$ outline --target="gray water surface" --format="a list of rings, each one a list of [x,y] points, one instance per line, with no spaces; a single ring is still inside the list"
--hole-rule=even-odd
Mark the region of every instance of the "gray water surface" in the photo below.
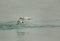
[[[60,41],[60,0],[0,0],[0,41]],[[32,17],[32,20],[26,23],[26,21],[24,24],[20,25],[16,25],[16,21],[17,21],[19,17],[24,17],[27,16]]]

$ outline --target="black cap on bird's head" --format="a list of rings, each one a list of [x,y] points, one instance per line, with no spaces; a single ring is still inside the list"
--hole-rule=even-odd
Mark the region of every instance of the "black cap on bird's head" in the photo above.
[[[23,19],[23,17],[20,17],[20,19]]]

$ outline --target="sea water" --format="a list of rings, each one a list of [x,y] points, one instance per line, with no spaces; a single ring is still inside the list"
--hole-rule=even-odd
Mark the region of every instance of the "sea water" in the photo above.
[[[30,25],[26,24],[21,24],[17,25],[13,22],[8,22],[4,23],[1,23],[0,26],[0,41],[59,41],[60,39],[59,40],[60,36],[60,26],[58,25],[39,25],[35,24],[37,25],[33,24],[28,24]]]
[[[0,41],[60,41],[60,1],[58,0],[0,0]],[[16,23],[19,18],[20,17],[32,17],[32,20],[28,22],[24,22],[24,24],[15,25],[18,23]]]

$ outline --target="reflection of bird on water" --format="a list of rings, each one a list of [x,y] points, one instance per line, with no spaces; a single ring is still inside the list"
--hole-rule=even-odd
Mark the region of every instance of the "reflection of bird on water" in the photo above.
[[[31,20],[31,17],[20,17],[17,22],[17,25],[20,24],[24,23],[25,20]]]

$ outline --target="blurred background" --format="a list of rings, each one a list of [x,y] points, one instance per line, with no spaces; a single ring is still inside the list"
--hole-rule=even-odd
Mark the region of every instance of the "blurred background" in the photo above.
[[[60,0],[0,0],[0,41],[60,41]],[[23,17],[27,16],[32,17],[32,19],[31,23],[33,23],[33,27],[32,25],[31,27],[32,24],[28,24],[30,25],[26,24],[27,25],[29,26],[23,26],[25,25],[20,26],[22,25],[18,26],[15,24],[9,24],[12,23],[15,21],[15,22],[20,18],[18,17]],[[5,22],[10,22],[8,23],[4,23]],[[1,23],[2,21],[3,23]],[[17,28],[19,29],[16,29]]]
[[[23,17],[28,16],[32,17],[32,23],[43,24],[43,25],[46,24],[60,24],[60,1],[58,0],[0,0],[0,22],[4,21],[2,22],[9,21],[16,21],[21,15]]]

